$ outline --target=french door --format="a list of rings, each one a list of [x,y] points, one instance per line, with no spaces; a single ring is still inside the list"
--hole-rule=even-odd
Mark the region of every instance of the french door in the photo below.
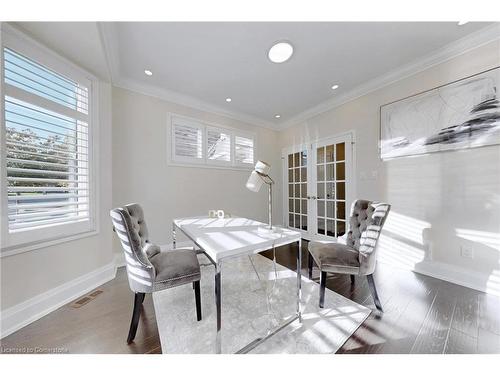
[[[352,198],[353,191],[352,178],[352,164],[353,142],[351,133],[344,135],[320,140],[312,143],[304,144],[283,150],[284,168],[284,179],[286,183],[284,205],[286,214],[284,219],[288,227],[300,230],[306,239],[333,239],[344,235],[347,229],[348,212]]]

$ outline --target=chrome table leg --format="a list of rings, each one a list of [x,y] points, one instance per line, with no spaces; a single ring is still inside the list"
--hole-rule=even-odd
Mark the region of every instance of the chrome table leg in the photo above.
[[[215,291],[216,313],[217,327],[216,338],[215,353],[220,355],[221,351],[221,268],[219,263],[217,261],[216,265],[215,284]]]
[[[172,240],[173,245],[173,249],[176,249],[176,226],[174,222],[172,225],[172,234],[173,240]]]
[[[302,254],[302,242],[301,238],[298,242],[297,259],[297,315],[299,318],[299,322],[302,323],[301,306],[301,293],[302,295],[301,286],[301,276]]]

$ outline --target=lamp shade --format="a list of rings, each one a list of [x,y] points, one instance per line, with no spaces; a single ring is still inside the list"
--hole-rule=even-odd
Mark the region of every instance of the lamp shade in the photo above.
[[[268,163],[258,160],[256,164],[254,170],[264,175],[268,175],[271,167]]]
[[[256,164],[254,169],[251,174],[247,182],[246,187],[250,190],[254,192],[258,192],[263,184],[264,182],[262,176],[268,176],[271,166],[267,163],[259,160]]]
[[[246,186],[249,190],[254,192],[258,192],[263,184],[263,180],[262,179],[256,171],[254,169],[251,174],[246,184]]]

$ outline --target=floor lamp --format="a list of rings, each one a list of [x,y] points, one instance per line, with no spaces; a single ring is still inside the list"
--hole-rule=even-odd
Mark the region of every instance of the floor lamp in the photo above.
[[[273,179],[269,175],[269,173],[271,166],[265,162],[258,160],[246,184],[246,186],[249,190],[254,192],[258,192],[264,183],[268,185],[269,189],[269,225],[268,229],[272,231],[273,230],[272,225],[272,186],[274,183]]]

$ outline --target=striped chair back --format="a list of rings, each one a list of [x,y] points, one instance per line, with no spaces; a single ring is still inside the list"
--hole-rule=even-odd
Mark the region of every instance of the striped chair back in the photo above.
[[[119,208],[111,209],[110,214],[115,231],[120,240],[124,252],[126,263],[128,278],[130,287],[133,292],[148,293],[153,291],[155,275],[155,270],[149,259],[150,258],[160,252],[160,248],[149,241],[149,236],[142,208],[139,204],[134,203]]]
[[[348,234],[346,244],[359,251],[360,275],[368,275],[374,273],[376,262],[376,250],[379,237],[390,210],[390,205],[386,203],[364,200],[359,199],[352,203],[351,210]]]

